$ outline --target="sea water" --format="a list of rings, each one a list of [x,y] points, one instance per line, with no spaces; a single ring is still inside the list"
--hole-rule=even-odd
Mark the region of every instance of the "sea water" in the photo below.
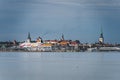
[[[0,80],[119,80],[120,78],[120,53],[118,52],[91,52],[93,53],[87,52],[63,52],[65,53],[59,52],[0,52]]]

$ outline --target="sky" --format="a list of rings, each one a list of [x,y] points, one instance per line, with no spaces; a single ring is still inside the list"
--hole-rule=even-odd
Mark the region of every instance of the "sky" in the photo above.
[[[101,28],[102,26],[103,33],[105,40],[106,43],[120,43],[120,0],[0,0],[0,41],[4,41],[13,40],[22,41],[26,40],[29,31],[31,33],[31,37],[33,41],[34,40],[39,36],[43,38],[43,40],[50,39],[60,39],[63,33],[65,39],[75,40],[79,40],[84,43],[92,43],[97,42],[101,32]]]

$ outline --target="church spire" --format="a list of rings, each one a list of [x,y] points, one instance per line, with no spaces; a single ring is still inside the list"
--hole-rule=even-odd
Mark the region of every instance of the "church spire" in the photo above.
[[[100,37],[103,38],[103,31],[101,26],[101,33]]]
[[[30,34],[30,32],[28,32],[28,39],[31,39]]]
[[[102,26],[101,27],[101,33],[103,33]]]
[[[64,40],[64,35],[62,33],[62,40]]]
[[[31,42],[30,32],[28,32],[28,35],[27,42]]]
[[[101,33],[99,39],[99,43],[103,43],[102,44],[104,43],[103,31],[101,26]]]

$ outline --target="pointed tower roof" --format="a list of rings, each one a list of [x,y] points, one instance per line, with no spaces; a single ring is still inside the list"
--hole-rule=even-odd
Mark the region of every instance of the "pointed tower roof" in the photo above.
[[[62,40],[64,40],[64,35],[62,33]]]
[[[101,31],[100,38],[104,38],[103,35],[103,31],[101,26]]]
[[[28,39],[31,39],[30,34],[30,32],[28,32]]]

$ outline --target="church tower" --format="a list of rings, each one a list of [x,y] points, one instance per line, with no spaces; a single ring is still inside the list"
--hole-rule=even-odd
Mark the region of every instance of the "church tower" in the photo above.
[[[27,42],[30,43],[31,42],[30,31],[28,34]]]
[[[104,43],[104,40],[102,28],[101,26],[101,33],[99,39],[99,43],[102,44]]]
[[[62,33],[62,37],[61,40],[64,40],[64,35]]]
[[[37,43],[43,43],[43,41],[41,37],[38,37],[37,39]]]

